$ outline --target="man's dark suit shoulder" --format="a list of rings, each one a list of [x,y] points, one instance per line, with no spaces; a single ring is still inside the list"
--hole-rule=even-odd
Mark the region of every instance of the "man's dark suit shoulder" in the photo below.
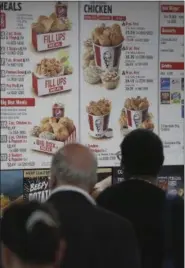
[[[145,245],[146,251],[150,248],[150,252],[157,252],[159,249],[158,257],[162,249],[160,249],[163,242],[162,234],[158,233],[162,226],[161,225],[162,214],[164,213],[164,209],[165,199],[166,195],[164,191],[156,186],[147,182],[139,180],[131,180],[129,181],[125,181],[119,184],[112,186],[108,188],[97,198],[97,202],[100,206],[129,219],[133,224],[140,244],[145,244],[149,236],[153,237],[151,243],[149,242]],[[182,267],[184,250],[184,203],[182,198],[178,197],[172,200],[172,215],[173,241],[174,255],[177,263],[176,267]],[[156,233],[154,235],[154,229]],[[156,262],[157,260],[156,256],[155,258]]]
[[[101,206],[110,210],[113,208],[118,206],[119,203],[120,207],[136,205],[137,207],[137,203],[143,203],[147,200],[152,202],[156,197],[160,202],[165,199],[165,195],[164,191],[157,187],[156,186],[144,181],[138,180],[128,180],[130,181],[125,181],[115,185],[111,186],[106,189],[99,195],[97,199],[97,203]],[[116,211],[112,210],[113,211],[117,213]],[[126,203],[122,203],[125,201]],[[128,204],[127,202],[131,202]],[[144,204],[147,205],[147,203]]]
[[[116,214],[98,206],[95,206],[94,209],[95,215],[95,219],[94,223],[97,223],[98,227],[99,230],[104,229],[105,231],[106,227],[109,231],[111,227],[112,233],[107,232],[120,240],[127,238],[132,240],[136,240],[135,238],[135,234],[132,223],[128,220],[127,219]],[[101,222],[101,226],[100,224]]]
[[[119,226],[125,226],[125,228],[131,228],[132,226],[131,222],[127,220],[127,219],[120,216],[108,210],[98,206],[95,207],[95,212],[100,219],[101,217],[103,221],[107,222],[107,221],[114,225]]]
[[[67,268],[76,265],[82,267],[113,267],[114,265],[118,268],[125,267],[134,268],[138,268],[140,263],[139,260],[138,247],[136,237],[132,225],[128,220],[124,219],[117,215],[104,209],[92,204],[86,197],[78,193],[72,192],[66,192],[62,191],[52,195],[49,200],[54,206],[57,211],[58,211],[60,220],[66,233],[66,238],[69,246],[67,260],[66,259]],[[86,265],[90,258],[91,260],[91,264]]]

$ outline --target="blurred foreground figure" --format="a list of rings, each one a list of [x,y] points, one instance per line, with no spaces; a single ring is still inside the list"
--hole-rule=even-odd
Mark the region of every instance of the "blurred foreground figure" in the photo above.
[[[27,267],[32,268],[48,268],[59,267],[64,253],[64,242],[60,240],[59,226],[52,208],[46,204],[40,204],[37,202],[34,201],[30,202],[24,202],[10,205],[5,211],[1,223],[1,240],[2,268],[23,268]]]
[[[170,197],[161,189],[157,187],[157,176],[163,164],[164,159],[162,142],[157,135],[150,131],[139,129],[133,131],[126,136],[121,145],[122,160],[121,161],[125,181],[119,184],[107,188],[97,199],[98,204],[105,208],[126,218],[132,222],[136,232],[140,248],[142,263],[142,268],[184,268],[184,201],[179,197]]]
[[[62,148],[53,156],[51,170],[51,187],[53,190],[48,201],[52,203],[60,216],[66,236],[67,248],[65,259],[62,267],[67,268],[101,268],[103,267],[110,268],[114,267],[119,268],[136,268],[140,267],[138,258],[137,243],[131,224],[127,220],[123,219],[118,216],[97,207],[95,201],[90,195],[97,181],[97,162],[91,151],[86,147],[79,144],[69,144]]]

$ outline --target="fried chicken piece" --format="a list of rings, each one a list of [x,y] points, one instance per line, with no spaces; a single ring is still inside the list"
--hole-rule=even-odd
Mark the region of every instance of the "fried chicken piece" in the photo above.
[[[49,132],[53,132],[53,129],[50,123],[48,121],[47,123],[41,124],[40,127],[40,131],[42,132],[46,131]]]
[[[102,34],[102,35],[99,36],[98,39],[101,46],[111,46],[111,41],[108,36]]]
[[[72,120],[67,117],[62,117],[62,119],[61,117],[58,123],[58,124],[62,124],[63,125],[68,129],[69,133],[72,133],[74,130],[74,124]]]
[[[45,117],[41,120],[41,124],[49,123],[49,121],[50,117]]]
[[[56,139],[56,140],[64,142],[69,136],[69,132],[68,130],[64,125],[56,123],[52,123],[53,132],[54,132]]]

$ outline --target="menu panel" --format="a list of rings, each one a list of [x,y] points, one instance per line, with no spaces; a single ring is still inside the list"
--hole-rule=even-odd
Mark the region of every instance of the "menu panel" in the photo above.
[[[49,182],[50,170],[27,170],[25,171],[24,172],[24,180],[23,185],[24,193],[23,198],[26,200],[32,201],[33,200],[37,200],[41,202],[44,202],[49,197],[50,191],[49,186]]]
[[[158,133],[158,29],[158,3],[141,2],[137,3],[129,2],[94,2],[84,2],[80,4],[81,54],[81,92],[80,96],[81,100],[80,110],[81,126],[81,141],[94,151],[98,155],[99,166],[112,166],[119,165],[119,145],[125,135],[130,131],[139,128],[149,129]]]
[[[78,111],[79,107],[78,68],[78,33],[78,3],[71,2],[64,4],[60,2],[35,2],[34,4],[30,2],[2,2],[0,7],[1,9],[1,98],[0,102],[1,108],[1,169],[10,169],[49,168],[52,155],[60,148],[66,144],[78,140],[79,116]]]
[[[184,198],[184,166],[182,165],[176,165],[171,166],[163,166],[161,169],[157,179],[157,183],[159,187],[166,191],[171,195],[178,195]],[[125,180],[124,179],[123,172],[121,168],[117,167],[113,167],[112,179],[112,183],[115,184],[120,183]]]
[[[9,204],[17,202],[21,202],[23,199],[23,171],[21,170],[0,170],[0,217],[1,217],[4,210]]]
[[[163,140],[165,152],[165,165],[184,165],[184,135],[183,130],[184,122],[184,2],[79,2],[45,2],[43,7],[43,2],[8,2],[0,2],[0,33],[1,97],[0,101],[1,113],[0,125],[1,129],[1,170],[14,169],[41,169],[50,168],[51,157],[60,148],[69,143],[79,141],[87,146],[97,154],[99,167],[120,166],[120,143],[127,133],[138,128],[144,128],[156,132]]]
[[[184,119],[184,6],[183,2],[162,2],[160,5],[160,21],[159,60],[160,58],[159,67],[159,75],[160,79],[159,84],[159,90],[160,114],[159,118],[160,122],[160,135],[164,143],[165,157],[165,165],[173,165],[174,163],[178,165],[184,164],[184,139],[183,135]]]

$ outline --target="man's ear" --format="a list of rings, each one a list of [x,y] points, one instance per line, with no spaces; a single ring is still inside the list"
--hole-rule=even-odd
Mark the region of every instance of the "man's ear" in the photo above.
[[[62,239],[60,242],[59,248],[57,252],[56,253],[56,265],[58,268],[58,264],[59,264],[63,261],[65,254],[67,246],[66,245],[66,241]]]
[[[2,256],[1,254],[2,261],[2,265],[4,268],[11,267],[11,265],[13,261],[13,254],[8,248],[3,245],[2,246],[2,250],[1,252]]]

